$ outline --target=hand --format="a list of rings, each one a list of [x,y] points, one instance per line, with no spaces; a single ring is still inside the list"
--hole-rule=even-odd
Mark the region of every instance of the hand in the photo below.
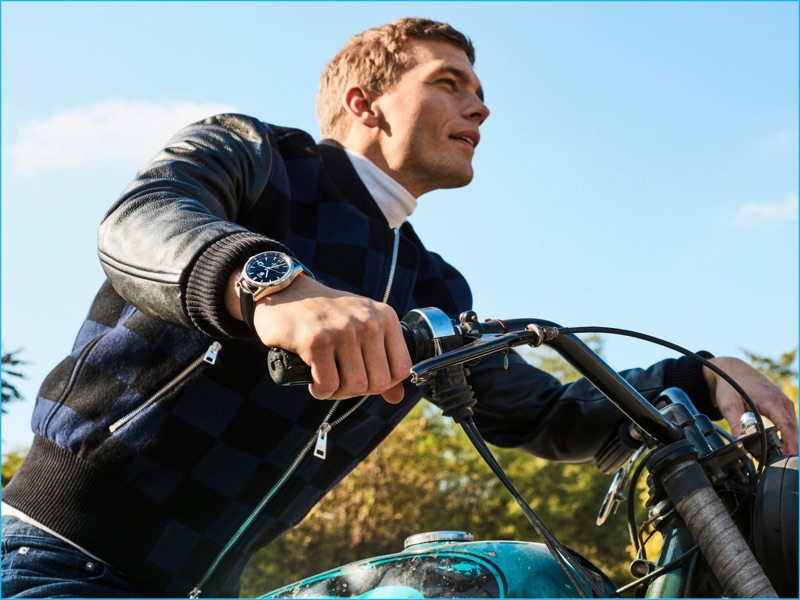
[[[399,403],[404,397],[402,382],[408,376],[412,365],[397,316],[390,306],[370,299],[329,288],[307,276],[300,276],[289,286],[256,302],[254,321],[257,334],[265,346],[278,347],[297,353],[311,368],[312,382],[308,390],[317,399],[339,399],[378,393],[389,403]],[[235,283],[238,273],[231,276],[225,305],[234,317],[241,318]]]
[[[798,454],[798,421],[793,402],[787,397],[761,373],[740,359],[728,357],[717,357],[709,360],[733,378],[751,398],[761,414],[780,428],[783,443],[782,450],[785,454]],[[731,426],[732,435],[739,437],[744,435],[739,422],[741,415],[750,411],[741,396],[723,379],[709,369],[704,368],[703,373],[709,388],[710,395],[723,416]]]

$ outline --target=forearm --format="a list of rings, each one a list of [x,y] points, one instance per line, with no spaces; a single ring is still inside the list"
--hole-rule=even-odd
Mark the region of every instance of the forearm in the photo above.
[[[570,384],[562,384],[551,376],[527,364],[513,352],[509,357],[509,369],[504,371],[500,359],[482,360],[479,366],[471,369],[474,375],[470,378],[477,395],[476,422],[488,441],[502,447],[518,447],[541,457],[566,462],[585,462],[598,457],[610,439],[618,435],[620,425],[627,421],[624,415],[587,381],[582,379]],[[709,410],[708,393],[699,365],[688,359],[669,359],[645,369],[630,369],[620,374],[650,402],[666,387],[676,386],[685,389],[702,410]]]

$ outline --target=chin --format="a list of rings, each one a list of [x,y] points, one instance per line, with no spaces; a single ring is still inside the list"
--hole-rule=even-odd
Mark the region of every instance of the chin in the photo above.
[[[424,189],[421,193],[426,193],[438,189],[451,189],[463,187],[469,184],[473,180],[474,172],[471,165],[466,166],[462,163],[457,165],[452,163],[445,165],[440,163],[437,168],[429,168],[426,173]]]
[[[447,184],[441,186],[442,189],[450,189],[463,187],[469,184],[473,179],[474,174],[472,170],[467,173],[462,173],[456,176],[450,178]]]

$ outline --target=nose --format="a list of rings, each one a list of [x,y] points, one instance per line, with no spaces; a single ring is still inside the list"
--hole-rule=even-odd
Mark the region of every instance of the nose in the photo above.
[[[468,108],[465,112],[468,119],[472,121],[476,121],[479,126],[488,118],[490,111],[481,97],[477,94],[472,94],[472,100]]]

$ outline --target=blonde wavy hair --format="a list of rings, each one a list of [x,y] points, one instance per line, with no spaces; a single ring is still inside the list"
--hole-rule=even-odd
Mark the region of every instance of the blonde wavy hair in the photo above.
[[[470,39],[447,24],[420,18],[401,18],[391,23],[367,30],[350,38],[326,66],[321,76],[316,105],[316,113],[323,137],[342,141],[347,132],[348,123],[342,101],[346,86],[355,81],[373,95],[380,95],[393,85],[410,65],[410,59],[405,49],[410,40],[439,40],[451,43],[464,50],[471,64],[475,62],[475,51]]]

